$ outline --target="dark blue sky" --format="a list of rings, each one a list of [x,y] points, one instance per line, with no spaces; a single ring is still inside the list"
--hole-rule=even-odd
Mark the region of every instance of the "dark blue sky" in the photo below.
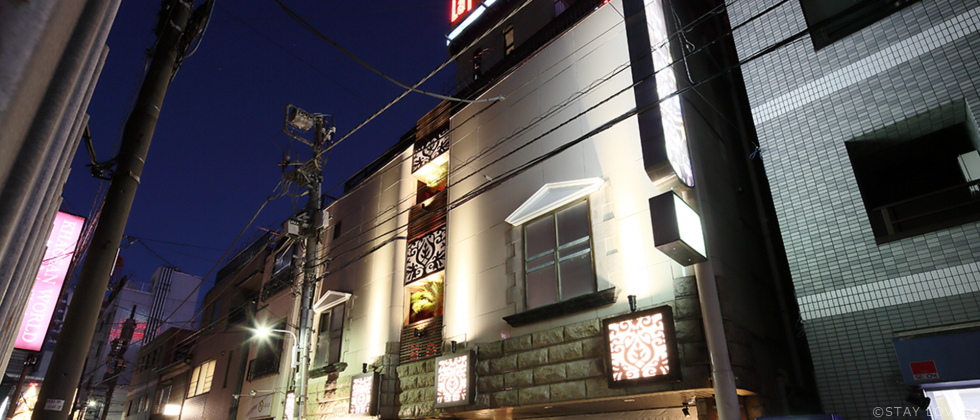
[[[228,247],[280,180],[281,147],[286,147],[288,137],[281,133],[285,105],[290,102],[308,111],[334,115],[340,138],[403,91],[365,68],[294,23],[273,0],[219,0],[199,51],[185,60],[167,94],[126,230],[127,235],[223,250]],[[390,0],[345,2],[302,0],[282,1],[330,38],[372,65],[405,83],[413,84],[448,58],[444,35],[449,31],[448,0],[405,2]],[[144,61],[144,52],[154,39],[152,30],[159,1],[123,1],[107,41],[110,51],[88,111],[93,139],[100,161],[114,155]],[[324,191],[337,186],[387,149],[439,100],[413,93],[332,150],[324,172]],[[64,194],[63,209],[87,217],[101,182],[88,174],[85,147],[80,145]],[[149,247],[183,271],[199,276],[207,275],[223,251],[145,241]],[[163,261],[138,243],[120,252],[126,262],[123,271],[144,282]],[[277,226],[294,211],[287,196],[268,204],[255,222],[256,226]],[[441,93],[455,81],[455,65],[450,65],[421,88]],[[258,230],[250,227],[241,241],[249,240]],[[335,196],[343,193],[342,188],[328,192]],[[297,200],[299,208],[307,201],[305,197]]]

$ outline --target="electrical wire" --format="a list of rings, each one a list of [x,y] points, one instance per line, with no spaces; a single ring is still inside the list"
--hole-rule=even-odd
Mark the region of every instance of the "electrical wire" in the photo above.
[[[639,109],[635,108],[620,115],[591,131],[569,142],[512,169],[503,175],[476,188],[465,194],[458,199],[446,205],[447,211],[455,209],[476,197],[499,186],[522,172],[555,156],[577,144],[622,122],[629,118],[659,105],[659,103],[674,97],[732,71],[801,39],[810,32],[808,28],[773,44],[698,82],[677,91]],[[656,75],[656,71],[602,101],[606,102],[628,90],[638,83]],[[374,247],[368,252],[361,254],[357,259],[363,258],[381,247],[401,238],[395,237],[387,240],[379,246]],[[400,229],[408,228],[409,223],[397,227],[366,242],[379,239]],[[513,154],[513,151],[485,165],[481,169],[485,168]],[[581,117],[585,113],[580,113],[561,123],[559,127]],[[316,279],[319,281],[340,270],[336,270],[324,274]],[[530,140],[532,142],[540,139],[554,130],[549,131]],[[773,9],[769,9],[749,19],[752,20]],[[271,200],[269,199],[260,207],[259,211]],[[328,262],[326,258],[317,265]],[[361,248],[365,244],[361,244],[353,249]],[[353,250],[347,250],[340,254],[348,253]],[[258,211],[249,224],[257,217]],[[468,176],[474,176],[479,170]],[[723,36],[731,35],[730,31]],[[279,299],[287,296],[283,294]],[[594,109],[597,105],[589,108]]]
[[[496,178],[465,194],[457,200],[446,204],[447,212],[452,210],[534,166],[554,156],[591,137],[608,129],[633,116],[652,109],[665,101],[715,79],[776,50],[799,40],[809,33],[809,29],[805,29],[753,54],[692,85],[679,89],[673,93],[660,98],[655,102],[638,109],[635,108],[613,119],[593,130],[553,150],[509,171],[503,175]],[[632,89],[636,85],[654,76],[659,72],[674,64],[674,62],[663,69],[657,70],[616,93],[585,111],[574,116],[550,130],[530,140],[525,144],[485,165],[464,178],[452,183],[454,185],[474,175],[505,158],[512,155],[521,149],[563,126],[580,117],[591,110],[619,95]],[[354,248],[359,248],[372,241],[393,233],[398,229],[407,228],[408,224],[398,226],[395,230],[390,230]],[[335,271],[324,274],[320,279],[327,277]],[[771,8],[761,13],[767,13],[775,9]],[[341,253],[341,255],[352,251],[353,249]],[[731,35],[730,30],[729,32],[723,36]],[[753,20],[759,16],[755,16],[749,20]],[[447,185],[448,190],[452,185]]]
[[[434,2],[419,4],[415,4],[407,6],[386,8],[382,9],[364,10],[350,12],[312,15],[304,16],[304,18],[314,18],[337,17],[364,14],[378,13],[402,10],[426,7],[437,5],[443,5],[445,1],[437,1],[439,2]],[[268,22],[275,21],[292,20],[288,17],[286,18],[275,18],[251,19],[243,22]],[[229,23],[235,21],[215,21],[215,23]]]
[[[313,65],[274,40],[240,18],[218,4],[215,6],[233,18],[237,22],[241,23],[254,32],[289,55],[332,82],[369,106],[376,106],[346,86]],[[395,120],[389,116],[390,119]]]
[[[418,85],[413,86],[403,83],[379,70],[358,57],[335,42],[307,22],[300,16],[289,8],[279,0],[274,0],[290,17],[302,27],[316,36],[326,42],[369,70],[381,76],[387,80],[405,89],[418,93],[444,100],[469,103],[502,100],[503,97],[476,100],[472,100],[442,95],[418,89]]]

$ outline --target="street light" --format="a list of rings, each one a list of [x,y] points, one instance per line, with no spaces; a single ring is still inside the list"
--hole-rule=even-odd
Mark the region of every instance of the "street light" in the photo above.
[[[300,351],[298,345],[298,338],[292,331],[280,329],[274,329],[266,327],[258,327],[255,331],[255,337],[260,338],[268,337],[274,332],[288,333],[292,338],[294,343],[292,348],[294,357],[293,356],[292,367],[298,367],[300,363]]]

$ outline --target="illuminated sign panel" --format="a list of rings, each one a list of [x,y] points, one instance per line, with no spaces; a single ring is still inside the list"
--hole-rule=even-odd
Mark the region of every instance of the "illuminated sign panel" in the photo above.
[[[286,400],[284,410],[284,420],[294,420],[294,411],[296,402],[294,397],[296,397],[294,392],[288,392],[286,396]]]
[[[436,359],[436,397],[435,408],[440,408],[472,404],[473,394],[472,370],[473,364],[473,359],[471,351],[463,354],[454,354],[440,357]]]
[[[56,306],[83,227],[85,222],[84,218],[58,211],[47,244],[47,248],[40,266],[15,342],[15,348],[30,351],[39,351],[42,347],[46,332]]]
[[[628,387],[652,383],[678,381],[682,378],[678,361],[671,308],[667,305],[656,308],[641,311],[603,320],[603,332],[606,336],[606,374],[609,387]]]
[[[352,380],[350,403],[349,412],[351,415],[362,416],[373,416],[377,415],[377,405],[375,396],[377,395],[377,373],[369,373],[355,376]]]
[[[675,94],[677,90],[677,81],[671,64],[673,60],[670,53],[670,45],[663,6],[661,0],[646,0],[645,11],[654,67],[656,71],[656,83],[658,96],[661,101],[660,108],[665,141],[666,152],[670,165],[681,182],[689,187],[694,187],[694,178],[680,104],[680,97]]]
[[[654,238],[654,244],[656,248],[683,266],[687,266],[707,260],[705,243],[700,216],[685,202],[673,192],[669,192],[649,199],[649,205]]]
[[[451,0],[451,23],[458,22],[459,18],[465,15],[470,12],[473,8],[473,0]]]

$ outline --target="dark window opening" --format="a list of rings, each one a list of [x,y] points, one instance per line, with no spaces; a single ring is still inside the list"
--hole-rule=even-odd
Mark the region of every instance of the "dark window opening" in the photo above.
[[[805,17],[815,49],[819,50],[847,36],[856,32],[918,0],[800,0]]]
[[[345,316],[345,304],[342,303],[324,312],[320,315],[317,339],[315,358],[313,362],[313,368],[317,368],[333,364],[339,363],[341,358],[342,340]]]
[[[528,222],[524,225],[525,243],[525,260],[527,308],[531,309],[570,299],[579,296],[596,292],[596,282],[591,251],[591,242],[588,200],[584,200]]]
[[[855,176],[876,240],[879,244],[958,225],[980,219],[980,197],[976,173],[978,168],[971,168],[971,161],[980,161],[980,137],[972,120],[962,110],[960,122],[949,124],[950,117],[955,111],[939,109],[899,123],[894,126],[846,143]],[[902,132],[903,128],[911,127],[928,132],[918,133]]]
[[[338,239],[341,235],[341,222],[343,221],[338,220],[334,226],[333,231],[332,239],[334,240]]]

